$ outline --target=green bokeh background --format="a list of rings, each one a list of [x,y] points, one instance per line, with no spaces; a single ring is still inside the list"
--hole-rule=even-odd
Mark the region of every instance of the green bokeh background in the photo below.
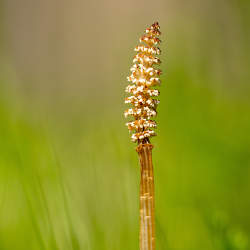
[[[250,70],[250,2],[241,0],[212,1],[160,1],[150,2],[116,1],[98,2],[62,1],[59,5],[54,1],[9,1],[1,1],[0,78],[0,250],[68,249],[111,250],[125,249],[132,250],[139,249],[139,165],[134,143],[130,142],[123,115],[126,80],[132,61],[133,49],[146,26],[156,20],[160,22],[162,34],[161,57],[163,74],[157,120],[158,124],[157,137],[153,138],[153,161],[155,169],[157,250],[250,250]]]

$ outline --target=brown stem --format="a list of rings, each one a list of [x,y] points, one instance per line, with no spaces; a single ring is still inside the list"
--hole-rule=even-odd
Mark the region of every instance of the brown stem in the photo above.
[[[140,144],[136,149],[138,153],[140,162],[141,169],[140,196],[140,250],[155,250],[155,215],[154,194],[154,177],[153,173],[152,154],[152,150],[153,146],[150,144]]]

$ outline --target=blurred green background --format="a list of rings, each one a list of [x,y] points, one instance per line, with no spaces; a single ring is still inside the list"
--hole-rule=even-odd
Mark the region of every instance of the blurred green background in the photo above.
[[[135,145],[130,140],[123,116],[126,79],[132,64],[133,50],[145,28],[155,21],[159,21],[162,33],[161,56],[163,73],[158,118],[158,136],[151,141],[154,145],[153,160],[155,169],[157,250],[250,250],[250,38],[250,0],[157,0],[153,1],[113,0],[102,1],[10,0],[0,0],[0,250],[34,250],[38,249],[63,250],[115,250],[122,249],[139,250],[138,236],[139,226],[139,168]]]

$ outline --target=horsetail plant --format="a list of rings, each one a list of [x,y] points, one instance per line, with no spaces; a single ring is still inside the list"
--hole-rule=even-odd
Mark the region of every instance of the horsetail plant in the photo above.
[[[155,250],[155,227],[154,180],[152,158],[152,150],[153,146],[150,142],[150,137],[155,136],[156,122],[151,119],[157,115],[156,108],[160,100],[154,99],[159,95],[159,91],[153,88],[161,83],[159,78],[161,71],[154,66],[160,64],[160,59],[155,56],[160,54],[160,49],[156,46],[162,41],[158,38],[161,34],[158,22],[156,22],[146,29],[145,34],[140,39],[140,44],[135,48],[136,54],[133,60],[134,64],[131,69],[131,75],[127,78],[130,83],[126,88],[126,92],[132,94],[124,100],[126,104],[131,104],[131,108],[130,108],[124,112],[125,117],[132,116],[135,120],[125,123],[130,131],[134,131],[131,137],[132,141],[138,144],[136,151],[138,152],[141,170],[140,174],[140,250]]]

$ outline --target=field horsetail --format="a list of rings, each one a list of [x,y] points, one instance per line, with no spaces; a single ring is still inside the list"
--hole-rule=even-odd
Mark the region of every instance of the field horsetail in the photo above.
[[[131,69],[131,75],[127,78],[130,83],[125,90],[131,95],[125,99],[125,103],[130,104],[132,107],[125,111],[125,117],[131,116],[135,119],[126,124],[129,130],[133,132],[131,137],[132,141],[138,143],[136,150],[139,156],[141,170],[140,189],[140,250],[155,250],[155,225],[154,180],[152,158],[152,150],[153,146],[150,142],[150,138],[155,135],[156,122],[151,119],[157,115],[156,108],[160,101],[155,98],[159,95],[159,91],[154,87],[160,85],[160,79],[161,71],[154,66],[159,65],[161,60],[156,56],[160,54],[160,49],[156,46],[162,41],[158,38],[161,34],[158,22],[156,22],[146,29],[145,34],[140,39],[140,44],[135,48],[136,54],[133,60],[134,64]]]

